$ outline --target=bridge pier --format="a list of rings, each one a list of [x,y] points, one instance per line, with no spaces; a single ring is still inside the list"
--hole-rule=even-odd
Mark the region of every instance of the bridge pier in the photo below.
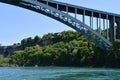
[[[120,39],[120,18],[117,18],[116,22],[117,26],[116,31],[116,35],[117,39]]]
[[[120,39],[120,18],[116,17],[118,18],[113,17],[113,19],[109,21],[110,26],[109,33],[109,39],[112,43],[113,42],[117,39]],[[116,25],[115,26],[115,24],[116,24]]]
[[[114,24],[114,20],[109,20],[109,27],[110,25],[109,32],[109,40],[113,43],[115,39],[115,32],[114,29],[115,31],[114,27],[115,28]]]

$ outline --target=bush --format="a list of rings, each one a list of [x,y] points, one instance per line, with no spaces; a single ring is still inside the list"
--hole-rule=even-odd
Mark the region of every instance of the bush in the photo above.
[[[114,45],[114,50],[119,50],[120,52],[120,39],[116,39],[118,40],[115,40],[114,44],[113,47]]]
[[[0,66],[9,66],[9,60],[11,59],[7,58],[4,58],[0,60]]]

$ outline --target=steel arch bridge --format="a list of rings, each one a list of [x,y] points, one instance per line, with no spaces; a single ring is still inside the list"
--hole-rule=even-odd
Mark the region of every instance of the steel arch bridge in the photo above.
[[[79,32],[83,35],[85,36],[92,41],[99,47],[103,49],[112,49],[114,40],[119,39],[120,39],[120,15],[112,13],[96,10],[83,7],[70,4],[56,1],[52,0],[0,0],[0,2],[1,2],[17,6],[31,10],[42,14],[52,18],[65,24]],[[87,16],[88,18],[89,16],[89,23],[88,25],[85,21]],[[78,17],[80,15],[82,19],[81,21]],[[102,32],[103,30],[104,32],[104,33]],[[97,23],[94,23],[95,22]]]

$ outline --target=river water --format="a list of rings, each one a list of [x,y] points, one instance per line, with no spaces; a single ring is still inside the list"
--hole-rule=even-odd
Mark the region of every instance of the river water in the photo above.
[[[111,69],[95,68],[84,68],[68,67],[1,67],[0,70],[0,80],[120,80],[120,69]]]

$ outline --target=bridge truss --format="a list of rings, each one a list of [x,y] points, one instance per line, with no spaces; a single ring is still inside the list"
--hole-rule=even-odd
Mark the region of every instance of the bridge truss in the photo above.
[[[0,0],[0,2],[2,2],[18,6],[31,10],[35,11],[42,14],[52,18],[65,24],[79,32],[83,35],[85,36],[92,41],[98,46],[103,49],[112,49],[114,40],[119,39],[120,39],[120,15],[106,12],[96,10],[83,7],[72,5],[67,3],[57,2],[59,1],[47,0]],[[86,23],[86,19],[87,21],[89,17],[89,23]],[[103,31],[105,32],[102,32]]]

